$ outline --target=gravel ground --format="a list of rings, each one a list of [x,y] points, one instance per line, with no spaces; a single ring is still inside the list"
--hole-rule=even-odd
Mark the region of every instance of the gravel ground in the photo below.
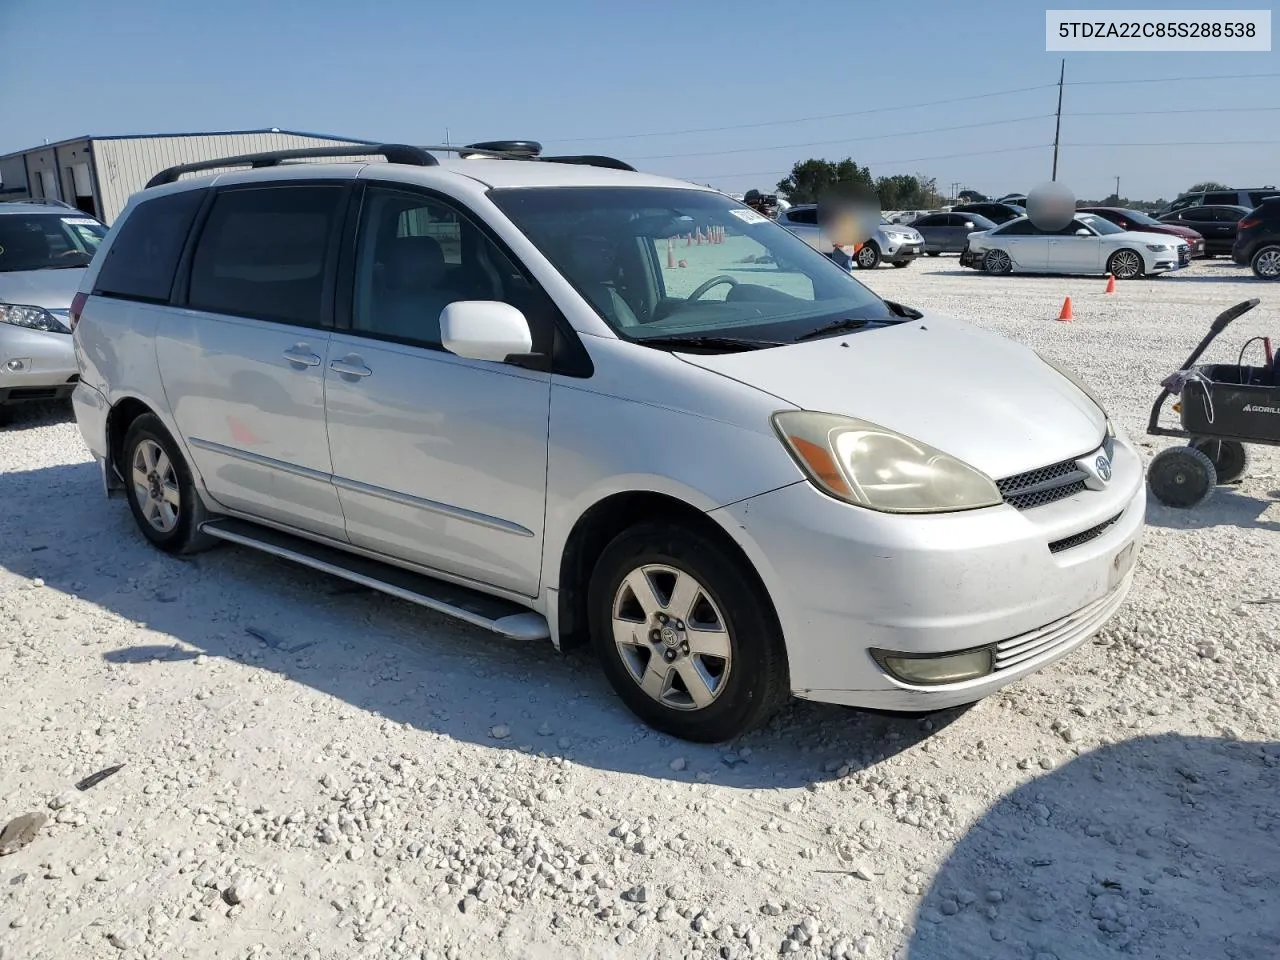
[[[1258,447],[1246,479],[1188,514],[1153,505],[1132,598],[1092,645],[975,707],[920,720],[797,703],[765,730],[724,748],[695,747],[649,732],[622,709],[587,656],[516,644],[250,551],[227,547],[182,562],[145,547],[122,501],[103,502],[96,474],[66,410],[32,409],[0,434],[0,821],[41,810],[49,819],[33,843],[0,860],[0,959],[147,957],[367,958],[818,957],[1033,960],[1133,957],[1249,960],[1280,955],[1280,755],[1276,675],[1280,614],[1280,456]],[[1276,292],[1220,260],[1159,280],[1124,283],[1107,297],[1100,279],[986,278],[942,257],[861,277],[885,297],[961,315],[1026,342],[1082,371],[1136,439],[1162,376],[1177,366],[1220,309],[1253,295],[1265,301],[1226,335],[1212,356],[1230,360],[1248,335],[1280,332]],[[123,769],[81,792],[76,781],[119,763]],[[1077,320],[1052,322],[1070,294]]]

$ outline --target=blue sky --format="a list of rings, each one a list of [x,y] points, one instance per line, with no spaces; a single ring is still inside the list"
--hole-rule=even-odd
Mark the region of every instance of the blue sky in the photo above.
[[[783,3],[742,0],[732,5],[670,0],[445,3],[426,0],[216,0],[58,0],[0,0],[0,35],[27,53],[0,59],[0,154],[75,135],[279,128],[417,143],[506,138],[537,138],[551,150],[614,154],[643,169],[736,190],[771,187],[798,159],[852,157],[879,175],[919,172],[991,193],[1024,190],[1049,176],[1059,54],[1044,51],[1045,4],[988,0],[982,4],[862,2]],[[1247,186],[1280,183],[1280,53],[1068,53],[1059,177],[1081,197],[1104,197],[1120,176],[1120,193],[1137,198],[1170,197],[1200,178]],[[1138,80],[1237,74],[1259,79],[1147,82]],[[1210,145],[1140,146],[1151,142],[1205,142]]]

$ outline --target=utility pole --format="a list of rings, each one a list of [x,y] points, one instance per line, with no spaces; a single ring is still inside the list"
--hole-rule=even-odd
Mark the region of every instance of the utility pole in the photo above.
[[[447,146],[451,146],[450,131],[448,127],[446,127],[445,144]]]
[[[1058,90],[1058,100],[1055,124],[1055,136],[1053,154],[1052,180],[1056,182],[1056,175],[1057,171],[1060,133],[1060,127],[1065,69],[1065,57],[1061,62]]]
[[[1119,189],[1120,177],[1116,175],[1115,180],[1115,192],[1114,194],[1118,203],[1120,199]]]

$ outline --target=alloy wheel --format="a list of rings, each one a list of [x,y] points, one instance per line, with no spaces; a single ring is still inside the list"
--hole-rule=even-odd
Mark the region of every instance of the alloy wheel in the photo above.
[[[667,707],[688,711],[704,709],[712,704],[726,688],[732,664],[732,644],[726,621],[705,587],[689,573],[667,565],[645,565],[630,571],[616,590],[612,610],[613,636],[620,658],[632,679],[649,697]]]
[[[1255,259],[1253,266],[1256,275],[1262,278],[1272,280],[1280,278],[1280,247],[1271,247],[1260,252]]]
[[[1112,275],[1118,279],[1132,279],[1138,276],[1141,272],[1142,265],[1138,254],[1128,250],[1122,250],[1115,254],[1112,261]]]
[[[135,448],[132,463],[132,479],[136,501],[144,517],[151,526],[160,533],[170,533],[177,525],[181,506],[178,478],[172,462],[161,446],[152,439],[143,439]]]

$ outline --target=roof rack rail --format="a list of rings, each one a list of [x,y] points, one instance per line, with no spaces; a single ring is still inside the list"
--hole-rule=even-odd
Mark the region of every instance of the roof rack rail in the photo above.
[[[75,206],[59,199],[43,197],[44,198],[33,197],[29,198],[13,198],[2,200],[0,202],[36,204],[57,206],[65,208],[79,210]]]
[[[616,158],[600,155],[543,156],[541,144],[535,141],[513,141],[487,141],[462,146],[444,145],[424,146],[423,150],[455,153],[464,158],[488,158],[550,162],[593,166],[635,172],[636,168]]]
[[[300,159],[357,156],[382,155],[388,162],[419,166],[438,166],[438,160],[425,148],[400,144],[368,144],[342,146],[290,149],[242,155],[176,165],[160,171],[147,182],[146,188],[176,182],[183,173],[237,166],[248,166],[255,168],[278,166],[282,161]]]

